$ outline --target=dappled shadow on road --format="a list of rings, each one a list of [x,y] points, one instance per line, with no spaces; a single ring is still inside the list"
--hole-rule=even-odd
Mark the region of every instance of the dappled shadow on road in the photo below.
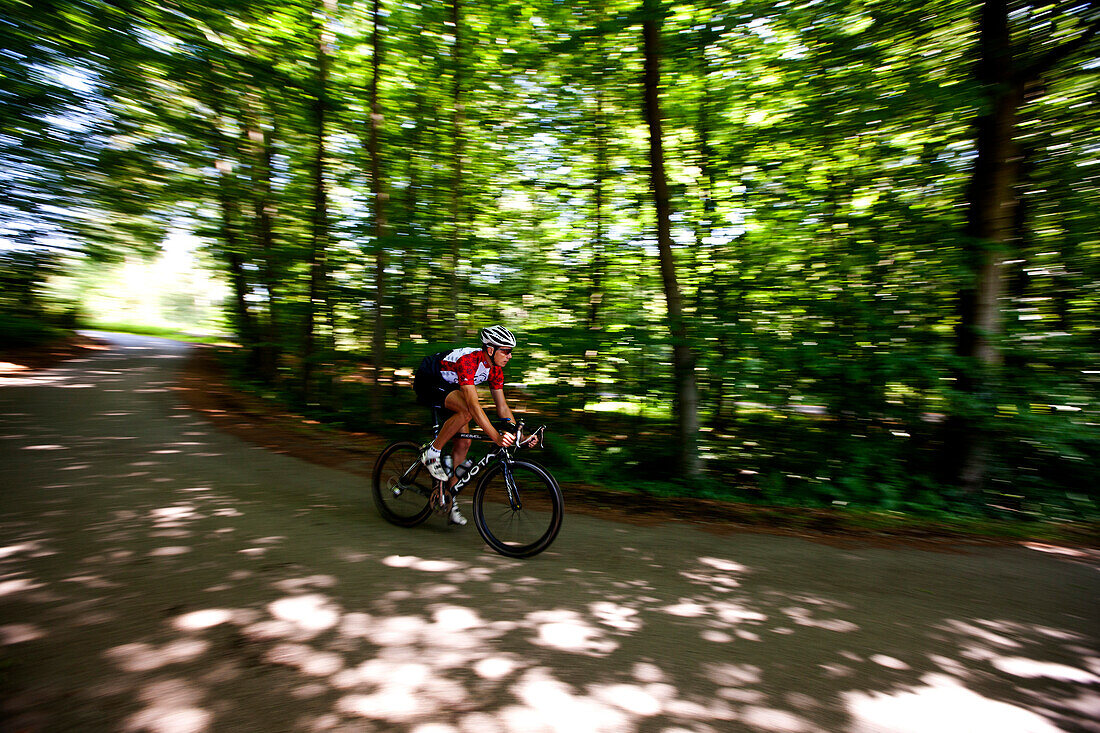
[[[1095,569],[1032,552],[992,548],[957,554],[826,547],[791,538],[706,534],[683,527],[638,528],[571,516],[552,551],[526,562],[489,554],[470,528],[447,530],[437,521],[407,532],[383,524],[367,504],[365,488],[354,477],[310,466],[217,436],[197,414],[178,406],[157,378],[131,390],[130,373],[103,365],[69,381],[94,385],[107,398],[63,430],[46,428],[14,400],[1,403],[0,447],[8,508],[0,523],[0,667],[7,726],[18,731],[111,730],[183,733],[224,730],[289,731],[847,731],[1094,731],[1100,691]],[[159,405],[159,417],[134,425],[131,421]]]
[[[622,554],[613,570],[571,554],[566,536],[561,551],[528,564],[488,555],[465,542],[443,557],[407,553],[418,535],[459,538],[431,528],[396,535],[373,522],[351,543],[355,521],[341,522],[333,514],[346,511],[363,521],[360,509],[326,506],[297,512],[297,521],[330,523],[332,547],[287,522],[270,535],[255,530],[270,523],[259,505],[207,487],[179,486],[86,523],[79,544],[39,524],[5,525],[1,626],[13,689],[8,710],[26,730],[51,730],[71,724],[102,730],[116,714],[123,730],[176,732],[212,730],[453,730],[468,731],[847,730],[1085,730],[1098,702],[1100,663],[1093,639],[1081,630],[1016,619],[1010,604],[981,617],[941,616],[935,597],[906,599],[897,607],[879,600],[876,585],[849,575],[831,592],[793,586],[721,545],[679,564],[661,561],[660,548],[622,547],[632,533],[611,537],[604,551]],[[70,649],[96,670],[82,682],[37,677],[36,659]],[[867,562],[836,555],[846,573]]]

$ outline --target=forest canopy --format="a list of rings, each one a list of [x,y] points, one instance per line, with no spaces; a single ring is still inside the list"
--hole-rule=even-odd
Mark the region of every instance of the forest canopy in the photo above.
[[[1100,349],[1100,12],[1091,3],[928,0],[709,1],[555,0],[288,1],[5,0],[0,22],[0,310],[9,333],[18,320],[80,307],[47,298],[47,282],[157,250],[174,229],[192,233],[227,286],[224,321],[242,347],[241,368],[251,381],[344,424],[376,428],[409,413],[408,372],[432,348],[471,343],[483,325],[505,322],[521,339],[508,379],[526,408],[552,416],[569,436],[551,457],[578,476],[640,488],[813,504],[841,503],[920,512],[996,512],[1057,519],[1097,515]]]

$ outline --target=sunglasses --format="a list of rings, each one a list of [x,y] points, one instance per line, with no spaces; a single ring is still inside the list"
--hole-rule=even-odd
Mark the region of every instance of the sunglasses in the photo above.
[[[507,355],[511,355],[513,350],[512,348],[498,348],[497,351],[501,352]]]

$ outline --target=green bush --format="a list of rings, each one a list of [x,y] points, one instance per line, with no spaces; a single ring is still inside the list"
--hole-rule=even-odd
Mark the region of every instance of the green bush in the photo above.
[[[66,330],[44,320],[39,320],[26,317],[0,313],[0,348],[37,346],[59,340],[70,333]]]

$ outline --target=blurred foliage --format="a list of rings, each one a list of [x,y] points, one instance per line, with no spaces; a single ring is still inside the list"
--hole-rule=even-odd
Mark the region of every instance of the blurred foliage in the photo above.
[[[707,479],[683,485],[673,468],[671,359],[649,199],[647,138],[641,112],[640,2],[524,0],[460,4],[456,29],[452,2],[383,3],[381,47],[373,46],[368,3],[255,0],[114,4],[97,0],[13,1],[0,30],[0,237],[14,254],[0,262],[5,312],[27,307],[54,269],[152,251],[173,226],[198,234],[230,291],[225,316],[243,344],[241,370],[262,391],[349,427],[419,433],[405,381],[424,353],[469,343],[486,322],[506,322],[523,341],[508,376],[517,406],[552,421],[558,436],[545,455],[572,478],[645,491],[819,505],[864,506],[927,514],[978,513],[1057,519],[1097,515],[1099,498],[1100,180],[1096,12],[1085,4],[1006,5],[1020,64],[1074,46],[1023,98],[1018,115],[1018,203],[1004,258],[1008,289],[999,300],[1003,331],[989,334],[1004,362],[967,389],[959,381],[982,368],[957,354],[958,303],[986,246],[967,235],[968,187],[978,150],[975,125],[994,98],[976,77],[980,6],[959,1],[673,2],[662,4],[665,143],[677,261],[697,364]],[[944,461],[946,422],[957,417],[989,439],[982,493],[962,491]],[[380,51],[381,167],[388,231],[377,234],[367,146],[373,53]],[[368,359],[373,319],[381,312],[387,351],[378,365]]]

